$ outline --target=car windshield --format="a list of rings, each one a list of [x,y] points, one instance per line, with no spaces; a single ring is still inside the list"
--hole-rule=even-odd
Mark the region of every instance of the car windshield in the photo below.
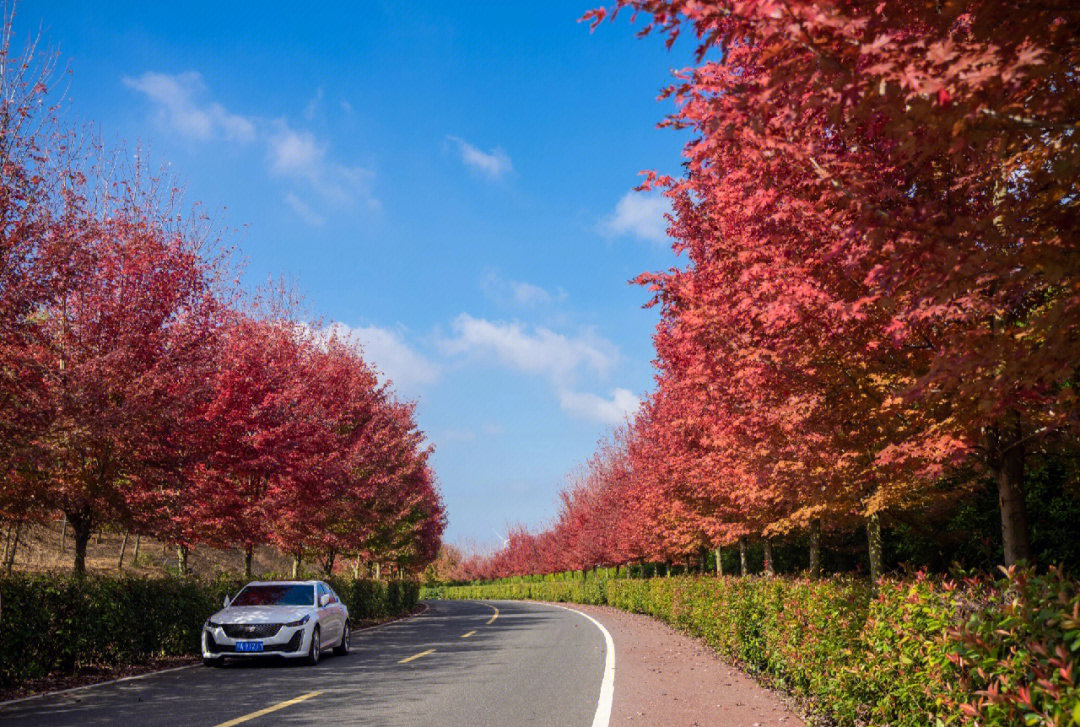
[[[312,606],[314,602],[314,585],[297,585],[283,584],[281,585],[256,585],[248,586],[242,590],[230,604],[230,606],[267,606],[271,605],[290,606]]]

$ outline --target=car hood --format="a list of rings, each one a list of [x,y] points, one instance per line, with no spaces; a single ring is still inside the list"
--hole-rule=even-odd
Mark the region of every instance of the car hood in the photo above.
[[[293,606],[246,606],[234,607],[230,606],[219,611],[209,618],[212,622],[223,624],[281,623],[291,622],[299,619],[308,614],[314,615],[315,607]]]

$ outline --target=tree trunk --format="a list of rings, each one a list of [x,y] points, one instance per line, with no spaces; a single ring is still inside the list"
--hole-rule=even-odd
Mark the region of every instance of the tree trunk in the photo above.
[[[129,537],[129,533],[125,531],[123,537],[119,554],[118,561],[118,570],[123,570],[123,562]]]
[[[298,553],[294,553],[292,562],[291,575],[292,579],[296,580],[299,576],[301,563],[301,555]]]
[[[323,572],[325,578],[329,578],[332,574],[334,565],[336,558],[336,550],[332,549],[327,553],[327,557],[323,560]]]
[[[355,559],[353,569],[353,579],[358,581],[361,562],[361,557],[358,552]]]
[[[669,562],[665,562],[665,577],[671,577],[671,563]]]
[[[870,577],[872,582],[875,583],[883,576],[883,564],[882,539],[879,514],[875,512],[868,517],[867,524],[867,531],[869,552],[870,570]]]
[[[747,553],[747,546],[745,537],[740,537],[738,543],[740,562],[740,573],[742,577],[746,577],[748,572]]]
[[[60,531],[59,546],[59,550],[61,554],[65,551],[66,541],[67,524],[68,522],[66,514],[63,513]]]
[[[1025,453],[1022,438],[1022,431],[1018,415],[1010,413],[1002,427],[991,429],[988,436],[990,440],[988,449],[998,488],[1002,538],[1005,566],[1012,566],[1021,561],[1030,560],[1031,556],[1024,487]]]
[[[716,561],[715,566],[716,574],[719,578],[723,576],[722,551],[720,547],[716,547],[715,550],[715,557]]]
[[[96,539],[95,543],[96,545],[100,545],[102,540],[102,529],[99,528],[96,533]]]
[[[374,565],[374,576],[375,580],[381,580],[381,564],[377,562]]]
[[[133,553],[132,563],[134,567],[138,567],[141,542],[141,534],[137,534],[135,543]]]
[[[79,577],[84,577],[86,569],[86,556],[87,546],[92,533],[92,521],[88,518],[81,517],[68,517],[72,526],[75,550],[74,557],[73,572]]]
[[[16,523],[14,526],[14,532],[11,541],[11,545],[4,564],[6,573],[10,574],[13,568],[19,542],[22,527],[22,523]]]
[[[810,524],[810,577],[816,579],[820,577],[821,569],[821,523],[820,518],[814,518]]]
[[[181,576],[186,576],[189,572],[188,566],[189,546],[181,544],[177,546],[178,566],[178,571]]]
[[[5,529],[4,546],[3,556],[0,560],[0,565],[3,565],[7,563],[8,554],[10,549],[10,544],[13,533],[14,525],[10,525]]]
[[[772,543],[770,537],[766,537],[763,542],[764,564],[764,571],[767,576],[775,576],[775,569],[773,555]]]
[[[244,552],[244,572],[243,576],[245,580],[251,580],[253,577],[253,564],[254,544],[246,544]]]

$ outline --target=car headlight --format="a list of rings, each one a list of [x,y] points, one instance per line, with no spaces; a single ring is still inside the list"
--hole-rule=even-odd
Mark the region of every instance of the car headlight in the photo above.
[[[307,623],[310,619],[310,615],[304,615],[302,618],[295,621],[283,624],[286,627],[298,627],[303,625]]]
[[[221,626],[221,624],[214,622],[213,621],[208,619],[205,624],[207,628],[217,628]]]

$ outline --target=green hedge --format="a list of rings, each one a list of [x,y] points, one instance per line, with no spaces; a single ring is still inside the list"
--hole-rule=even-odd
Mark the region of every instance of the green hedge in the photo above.
[[[907,580],[885,580],[875,589],[863,581],[847,578],[820,580],[754,577],[555,580],[456,586],[425,590],[424,598],[517,599],[604,604],[656,617],[700,639],[749,671],[764,674],[780,686],[808,698],[841,725],[1055,725],[1080,724],[1080,587],[1053,569],[1047,576],[1014,570],[1001,580],[969,579],[958,581],[920,576]]]
[[[208,583],[183,578],[87,577],[84,581],[70,576],[13,574],[0,580],[0,687],[14,686],[25,680],[53,674],[72,674],[87,666],[136,664],[154,656],[197,654],[201,628],[207,617],[221,607],[223,596],[236,594],[244,583],[232,579]],[[354,620],[389,617],[404,613],[416,605],[419,588],[416,583],[331,579],[332,585],[342,598]]]

